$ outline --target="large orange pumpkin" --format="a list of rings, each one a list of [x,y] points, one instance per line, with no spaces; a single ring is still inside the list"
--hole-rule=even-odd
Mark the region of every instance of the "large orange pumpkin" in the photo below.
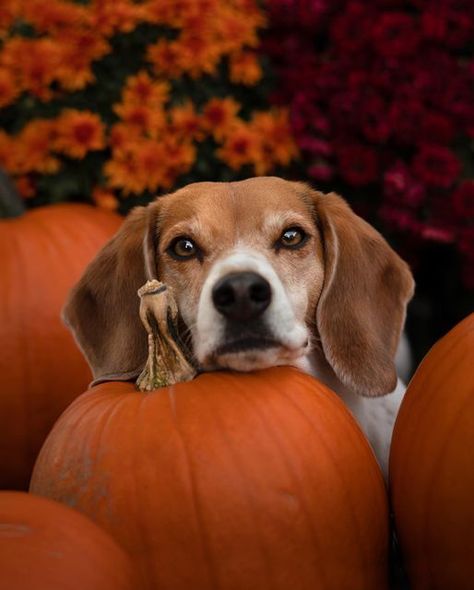
[[[132,384],[111,382],[97,386],[73,402],[53,428],[39,456],[32,477],[31,491],[74,506],[109,531],[131,553],[152,590],[251,590],[383,590],[387,583],[388,519],[386,494],[383,478],[368,443],[340,399],[314,379],[293,369],[280,367],[252,374],[214,373],[149,393],[138,393]]]
[[[0,488],[26,489],[36,456],[54,421],[73,399],[84,390],[91,378],[89,369],[71,336],[60,320],[60,311],[69,290],[81,275],[86,265],[105,242],[119,227],[122,219],[117,215],[82,204],[63,204],[34,209],[18,217],[0,220]]]
[[[396,525],[402,552],[413,590],[431,589],[473,590],[474,584],[473,566],[474,562],[474,313],[457,326],[435,345],[425,358],[409,385],[396,422],[392,442],[390,462],[390,486]]]
[[[140,590],[134,583],[133,567],[130,559],[108,534],[80,513],[58,503],[21,492],[0,492],[0,590]]]

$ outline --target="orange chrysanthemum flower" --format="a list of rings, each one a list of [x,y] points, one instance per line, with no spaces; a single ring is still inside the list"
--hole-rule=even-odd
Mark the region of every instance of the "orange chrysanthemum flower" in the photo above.
[[[183,174],[189,172],[195,162],[196,156],[196,151],[193,145],[187,142],[182,142],[169,136],[165,144],[165,148],[167,156],[165,169],[160,180],[160,187],[164,189],[169,189],[174,185],[178,177]]]
[[[60,65],[61,59],[60,51],[56,43],[52,40],[47,38],[35,39],[25,39],[13,37],[4,44],[1,54],[1,63],[16,75],[21,90],[27,91],[43,100],[51,98],[50,84],[56,79],[57,70]]]
[[[53,33],[62,32],[66,29],[72,31],[90,23],[90,15],[87,8],[71,2],[65,2],[61,0],[49,0],[46,2],[43,0],[28,0],[22,3],[22,18],[34,26],[37,31],[42,33],[49,32]]]
[[[99,150],[105,148],[104,130],[104,126],[99,116],[89,111],[80,111],[72,110],[65,110],[57,120],[57,131],[58,135],[54,145],[55,151],[61,152],[72,158],[81,159],[90,151]]]
[[[109,189],[104,188],[100,187],[96,187],[92,193],[92,199],[95,204],[100,208],[112,211],[116,211],[118,207],[119,203],[118,199],[113,192]]]
[[[244,15],[248,20],[252,22],[255,29],[266,27],[267,23],[267,20],[265,16],[265,12],[261,10],[261,3],[254,0],[232,0],[231,4],[234,10],[238,13]]]
[[[136,27],[138,23],[147,19],[147,12],[144,5],[126,0],[93,0],[90,9],[92,13],[91,19],[92,23],[92,29],[105,36],[109,37],[120,32],[126,33],[131,31]]]
[[[191,77],[196,78],[204,74],[214,74],[222,55],[222,51],[218,44],[210,42],[201,30],[194,32],[187,32],[180,37],[176,43],[182,71],[188,73]]]
[[[24,174],[32,172],[36,172],[42,174],[54,174],[60,169],[60,163],[58,159],[51,154],[53,150],[57,135],[55,121],[40,119],[29,122],[15,138],[14,145],[14,151],[12,158],[10,171],[19,174]]]
[[[168,155],[162,143],[148,140],[143,142],[136,144],[135,156],[137,164],[137,177],[142,181],[142,191],[147,190],[153,193],[163,182],[165,168]]]
[[[0,108],[11,104],[20,93],[18,86],[15,82],[15,78],[9,70],[5,68],[0,68]]]
[[[213,15],[216,16],[219,5],[219,0],[149,0],[146,6],[147,21],[156,24],[164,24],[177,29],[185,27],[189,20],[198,17]]]
[[[293,139],[287,111],[282,110],[278,111],[258,113],[252,118],[252,126],[255,130],[262,138],[262,148],[264,155],[263,161],[266,162],[265,169],[261,173],[265,173],[277,164],[284,165],[288,165],[293,158],[297,156],[298,152],[297,147]]]
[[[243,123],[235,124],[233,131],[225,140],[222,147],[217,152],[218,157],[230,167],[236,171],[246,164],[254,164],[259,162],[261,156],[260,145],[260,141],[258,135],[247,125]]]
[[[182,56],[179,45],[175,42],[171,42],[164,40],[160,40],[159,42],[148,47],[147,54],[147,61],[153,66],[155,73],[161,76],[172,78],[179,77],[183,71]]]
[[[110,45],[101,37],[96,34],[92,31],[80,30],[58,36],[56,41],[61,53],[61,63],[57,73],[57,77],[62,87],[71,91],[83,89],[88,84],[95,80],[91,67],[92,62],[101,58],[111,50]]]
[[[205,138],[205,133],[202,128],[201,121],[201,117],[196,112],[192,102],[189,101],[182,106],[171,109],[170,114],[171,122],[168,128],[170,133],[175,135],[180,138],[200,141]]]
[[[230,78],[232,82],[239,83],[250,86],[256,84],[262,77],[262,70],[255,52],[245,51],[231,55],[229,62],[230,70]]]
[[[169,97],[170,90],[170,86],[168,82],[158,82],[153,80],[146,71],[142,70],[135,75],[128,78],[125,85],[122,95],[123,103],[143,105],[154,108],[160,108],[166,103]]]
[[[237,119],[237,114],[240,109],[240,104],[231,98],[220,99],[216,98],[210,100],[203,109],[202,118],[202,128],[211,133],[217,141],[222,140],[229,132],[233,127]]]
[[[168,169],[172,169],[178,175],[189,171],[196,159],[196,149],[190,141],[184,141],[172,135],[166,135],[164,142],[164,147],[166,155],[166,159],[165,161]]]
[[[134,193],[138,194],[144,190],[142,181],[137,174],[137,167],[136,160],[133,156],[133,151],[123,149],[113,155],[112,159],[106,162],[104,169],[104,173],[107,178],[108,184],[113,188],[121,190],[125,197],[126,196]]]
[[[143,140],[131,142],[123,149],[114,153],[113,158],[106,163],[104,170],[110,186],[121,190],[124,195],[139,194],[146,190],[154,191],[161,184],[166,160],[166,154],[161,143],[151,140]]]
[[[179,175],[189,171],[195,161],[195,148],[188,142],[182,142],[172,136],[167,135],[163,142],[147,139],[143,139],[131,141],[119,151],[113,153],[113,158],[106,163],[105,170],[109,186],[119,189],[126,195],[133,194],[139,194],[146,190],[154,193],[158,188],[169,188]]]
[[[229,6],[225,8],[222,8],[219,14],[219,19],[216,19],[216,34],[223,49],[223,51],[228,52],[239,50],[245,46],[255,47],[258,43],[257,30],[258,25],[252,14],[246,14]]]
[[[129,142],[134,140],[139,139],[140,135],[135,129],[131,129],[126,125],[122,123],[116,123],[110,130],[108,141],[109,146],[114,153],[125,149]]]
[[[2,0],[0,3],[0,38],[4,37],[8,33],[8,29],[18,17],[20,10],[21,4],[21,0]]]
[[[151,108],[145,105],[124,103],[126,104],[119,104],[114,106],[114,110],[121,119],[124,124],[129,128],[131,133],[135,135],[142,134],[149,137],[156,138],[160,131],[164,128],[166,121],[163,110]]]

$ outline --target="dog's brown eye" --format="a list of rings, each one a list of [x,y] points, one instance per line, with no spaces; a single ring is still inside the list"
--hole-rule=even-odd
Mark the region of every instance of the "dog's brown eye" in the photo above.
[[[281,236],[277,243],[277,247],[295,248],[301,246],[307,239],[307,235],[302,229],[294,227],[296,228],[289,228],[284,231]]]
[[[198,254],[198,249],[195,243],[191,239],[184,237],[179,237],[174,240],[168,248],[168,252],[174,257],[181,260],[186,259],[192,258]]]

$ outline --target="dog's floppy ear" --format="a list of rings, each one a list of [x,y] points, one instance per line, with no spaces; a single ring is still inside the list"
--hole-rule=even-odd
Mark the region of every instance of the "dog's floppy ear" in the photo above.
[[[405,317],[407,303],[413,294],[414,282],[408,266],[392,249],[376,230],[353,212],[344,200],[335,194],[324,195],[314,192],[312,197],[316,210],[316,219],[323,237],[325,272],[324,286],[318,303],[316,321],[324,354],[339,380],[354,391],[365,396],[379,396],[393,391],[397,381],[394,359]]]
[[[146,361],[147,355],[147,335],[139,316],[139,298],[136,291],[149,279],[156,278],[157,202],[148,206],[135,208],[126,219],[117,233],[102,249],[86,269],[83,275],[71,292],[62,312],[63,319],[72,332],[92,370],[94,379],[93,384],[108,380],[127,380],[138,376]]]

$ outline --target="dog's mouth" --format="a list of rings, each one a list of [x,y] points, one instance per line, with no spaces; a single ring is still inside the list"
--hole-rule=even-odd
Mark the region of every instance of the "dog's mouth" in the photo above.
[[[281,343],[274,339],[266,337],[246,336],[247,337],[238,338],[220,345],[215,351],[214,356],[218,357],[224,355],[251,351],[254,350],[263,350],[276,347],[281,347]]]
[[[245,334],[228,340],[221,344],[209,355],[203,361],[201,365],[204,370],[228,369],[246,372],[281,365],[294,365],[304,356],[307,347],[290,348],[280,341],[267,335],[251,335]]]
[[[223,332],[219,339],[209,351],[199,351],[197,355],[202,370],[207,371],[227,369],[245,372],[283,365],[299,366],[308,353],[310,346],[306,329],[302,328],[290,337],[285,338],[277,334],[262,321],[253,321],[252,325],[238,324],[228,324],[224,327]]]

